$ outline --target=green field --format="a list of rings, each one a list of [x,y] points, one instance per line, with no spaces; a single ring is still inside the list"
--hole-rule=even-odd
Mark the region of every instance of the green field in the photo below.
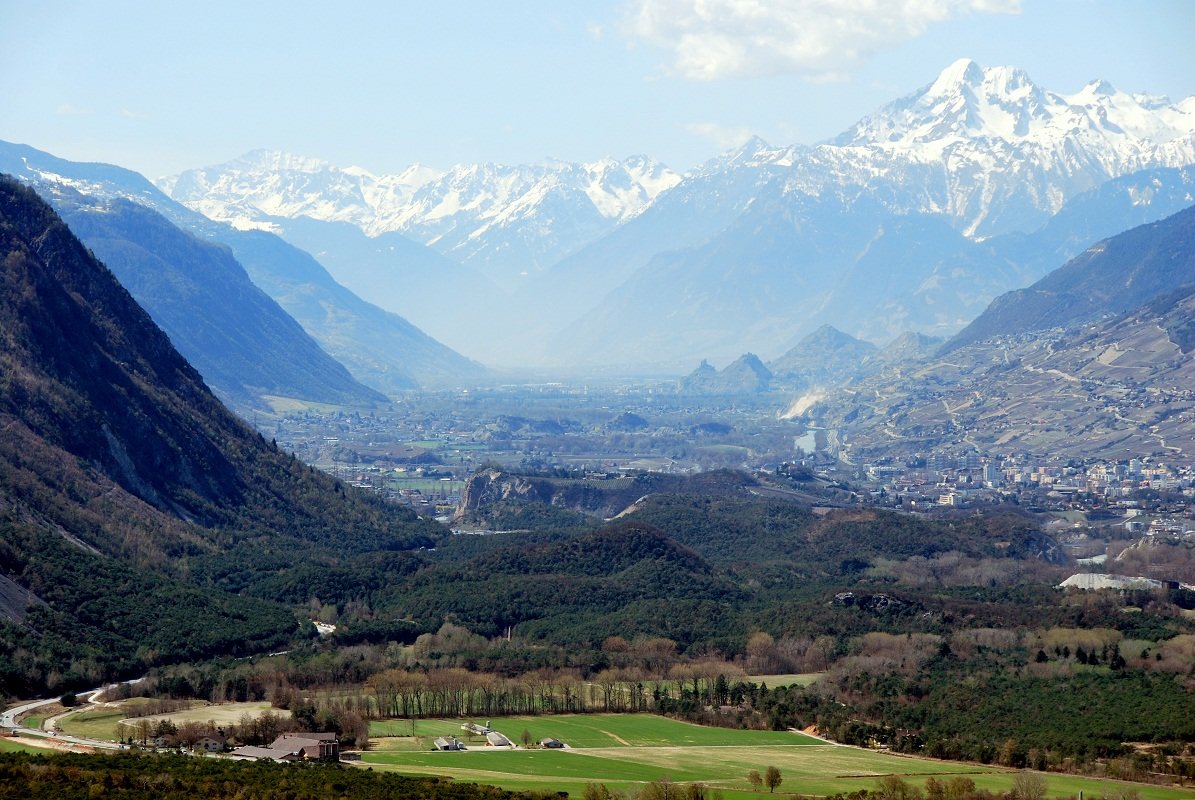
[[[18,738],[0,737],[0,752],[19,752],[44,753],[49,752],[44,748],[40,748],[24,743]]]
[[[745,777],[749,770],[776,766],[784,777],[780,792],[822,795],[873,788],[881,775],[897,774],[920,786],[928,776],[969,775],[980,789],[1009,790],[1015,772],[992,767],[901,756],[835,745],[797,733],[710,728],[649,715],[594,714],[492,719],[491,726],[518,743],[527,729],[533,741],[552,736],[571,746],[565,751],[528,750],[498,751],[485,748],[481,741],[462,732],[459,721],[418,720],[415,739],[410,738],[410,721],[400,720],[372,724],[376,747],[362,756],[363,765],[411,774],[440,775],[521,790],[563,790],[578,798],[588,782],[602,783],[632,793],[645,783],[665,777],[677,783],[700,782],[723,793],[728,800],[743,800],[756,795]],[[1050,795],[1095,797],[1135,790],[1142,800],[1195,799],[1194,791],[1047,774]],[[433,738],[456,734],[471,750],[464,752],[429,752]]]
[[[27,728],[40,729],[44,719],[42,716],[34,715],[25,716],[21,721],[22,725]]]
[[[117,740],[117,723],[128,716],[128,711],[123,708],[102,707],[77,712],[61,718],[58,724],[62,732],[71,735],[104,740]]]
[[[747,680],[757,684],[763,684],[770,688],[795,685],[802,686],[809,686],[824,674],[820,672],[812,673],[775,674],[763,675],[754,675],[748,676]]]

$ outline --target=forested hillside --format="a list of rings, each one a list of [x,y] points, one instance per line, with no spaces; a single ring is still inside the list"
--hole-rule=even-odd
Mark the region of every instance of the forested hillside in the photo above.
[[[297,564],[380,550],[401,550],[430,544],[441,529],[404,511],[356,493],[280,451],[228,411],[127,292],[32,191],[6,178],[0,181],[0,428],[0,529],[7,552],[2,579],[26,590],[23,603],[4,604],[4,690],[93,681],[155,661],[270,647],[300,630],[295,618],[282,608],[178,584],[189,579],[211,586],[210,574],[240,573],[247,585],[265,568],[276,574]],[[140,621],[123,626],[125,614]]]

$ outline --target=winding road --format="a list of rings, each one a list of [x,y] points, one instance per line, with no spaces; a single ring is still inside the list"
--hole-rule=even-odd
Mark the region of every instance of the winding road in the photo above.
[[[59,703],[59,697],[34,701],[13,707],[0,713],[0,727],[7,728],[22,736],[40,738],[59,743],[99,749],[114,750],[124,749],[125,745],[115,742],[68,735],[52,730],[45,730],[27,727],[18,723],[18,718],[28,714],[36,709]],[[104,690],[120,684],[114,684],[78,693],[76,697],[89,703],[94,703],[96,697]],[[137,683],[141,678],[124,682],[128,684]]]

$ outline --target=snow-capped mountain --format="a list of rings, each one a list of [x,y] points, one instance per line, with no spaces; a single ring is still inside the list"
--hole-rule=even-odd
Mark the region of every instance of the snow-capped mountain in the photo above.
[[[1165,215],[1190,202],[1189,165],[1195,164],[1195,97],[1173,104],[1165,99],[1124,93],[1098,81],[1067,97],[1036,87],[1023,71],[959,61],[924,88],[879,110],[834,140],[812,147],[774,147],[758,139],[699,168],[628,224],[580,253],[629,253],[615,267],[630,274],[568,326],[554,344],[555,358],[564,363],[657,359],[656,364],[702,357],[726,358],[747,349],[774,354],[823,323],[880,342],[908,329],[949,336],[1002,291],[1030,283],[1101,237]],[[1070,213],[1065,225],[1037,235],[1065,205],[1118,179],[1149,172],[1148,180],[1132,181],[1102,197],[1095,229]],[[726,193],[733,214],[710,214],[710,186],[746,186],[749,196]],[[678,242],[672,232],[699,216],[704,223],[689,242]],[[575,272],[577,256],[559,266]],[[605,331],[634,332],[610,340]],[[1132,207],[1120,198],[1137,190]],[[1040,253],[1024,239],[1040,239]]]
[[[241,229],[272,228],[262,217],[290,218],[304,216],[327,221],[349,222],[372,234],[376,230],[378,209],[398,207],[408,202],[417,188],[440,177],[441,172],[416,164],[393,176],[376,176],[358,167],[338,168],[316,159],[263,150],[258,150],[221,165],[191,170],[158,180],[157,185],[169,195],[212,219],[228,222]]]
[[[834,194],[844,200],[868,194],[897,213],[922,213],[947,216],[957,230],[973,238],[1037,229],[1072,197],[1119,176],[1148,168],[1185,166],[1195,162],[1195,96],[1173,104],[1167,98],[1121,92],[1103,81],[1094,81],[1072,95],[1062,95],[1037,87],[1023,70],[1007,67],[984,68],[965,58],[946,68],[932,84],[877,111],[829,142],[807,150],[758,148],[762,157],[790,166],[786,190],[816,196]]]
[[[71,162],[24,145],[0,141],[0,172],[10,173],[51,198],[60,194],[79,195],[95,214],[110,206],[117,208],[126,200],[149,209],[198,239],[220,245],[216,250],[230,265],[222,272],[209,266],[189,266],[190,274],[182,278],[172,276],[189,265],[180,260],[187,250],[156,233],[156,243],[138,243],[136,235],[126,237],[132,244],[121,245],[109,234],[107,243],[94,242],[97,253],[122,247],[130,253],[167,251],[172,264],[140,269],[164,287],[154,299],[167,305],[178,317],[197,319],[221,337],[248,336],[262,340],[252,344],[255,349],[273,346],[290,355],[273,356],[284,364],[297,358],[310,368],[317,358],[278,334],[246,334],[251,322],[237,318],[237,313],[261,316],[261,311],[244,312],[248,298],[259,289],[291,317],[285,321],[303,330],[325,350],[318,357],[340,361],[362,384],[391,393],[422,385],[442,385],[475,380],[485,372],[482,366],[460,355],[401,317],[363,300],[340,284],[313,257],[268,231],[238,231],[226,224],[214,222],[170,199],[141,175],[115,165]],[[279,370],[278,364],[257,364],[239,355],[243,349],[218,342],[209,346],[212,363],[241,359],[256,370]],[[229,309],[204,309],[204,299],[225,293]],[[231,277],[242,275],[248,287],[238,288]],[[260,379],[246,383],[259,388],[272,386]],[[222,315],[227,319],[219,324],[211,322]],[[205,284],[200,289],[187,283]]]
[[[182,174],[161,183],[172,196],[207,214],[247,225],[274,225],[287,237],[286,217],[349,222],[371,236],[405,236],[515,292],[498,302],[488,289],[482,314],[435,310],[454,330],[507,330],[489,358],[499,364],[502,354],[562,366],[647,364],[679,373],[702,357],[729,358],[748,350],[775,357],[823,323],[879,343],[910,329],[945,337],[958,331],[1000,293],[1029,284],[1100,238],[1177,211],[1191,192],[1195,149],[1195,97],[1180,101],[1120,91],[1098,80],[1069,95],[1040,88],[1022,70],[959,60],[918,91],[880,108],[834,139],[815,145],[774,146],[757,138],[680,176],[645,158],[577,164],[459,166],[441,174],[416,167],[392,178],[281,155],[257,153],[230,164]],[[390,258],[387,244],[372,273],[358,275],[360,290],[410,272],[411,254]],[[330,263],[361,264],[316,230],[302,246]],[[426,271],[439,296],[466,297],[476,278],[443,279],[433,264]],[[413,302],[422,302],[409,277],[396,287]],[[390,307],[403,315],[418,313],[410,307]]]
[[[375,175],[357,167],[338,168],[323,161],[257,150],[227,164],[190,171],[158,181],[170,196],[210,217],[242,227],[269,227],[271,217],[292,218],[303,216],[319,220],[351,222],[371,236],[397,231],[508,286],[521,275],[536,273],[606,233],[646,208],[659,194],[680,182],[680,176],[645,156],[580,164],[552,161],[534,165],[507,166],[492,164],[459,165],[443,173],[415,164],[397,175]]]

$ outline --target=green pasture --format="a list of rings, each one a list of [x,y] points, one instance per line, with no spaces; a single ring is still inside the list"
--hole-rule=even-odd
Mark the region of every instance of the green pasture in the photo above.
[[[25,727],[35,729],[40,729],[44,718],[38,715],[30,715],[25,717],[21,720],[21,724]]]
[[[128,717],[129,711],[123,707],[101,707],[70,714],[60,719],[58,726],[66,734],[94,739],[109,740],[117,740],[117,722]]]
[[[820,795],[874,788],[879,777],[894,773],[921,787],[928,776],[968,775],[980,789],[1009,790],[1015,771],[972,764],[909,757],[829,744],[802,734],[710,728],[649,715],[599,714],[494,718],[491,726],[519,744],[524,729],[537,741],[548,736],[569,744],[570,750],[492,750],[460,729],[460,721],[422,720],[416,723],[416,738],[409,737],[410,721],[400,720],[372,724],[371,735],[380,736],[362,757],[364,766],[410,774],[450,776],[458,780],[492,784],[515,790],[565,791],[580,797],[587,783],[600,783],[632,793],[647,782],[663,778],[679,783],[700,782],[734,800],[756,796],[746,778],[748,771],[777,767],[784,778],[778,792]],[[1193,800],[1195,791],[1059,775],[1046,775],[1050,796],[1118,796],[1133,790],[1143,800]],[[455,735],[472,749],[464,752],[430,752],[434,737]]]
[[[819,671],[814,673],[801,673],[758,675],[747,676],[752,683],[765,685],[770,688],[796,685],[801,686],[809,686],[824,674]]]
[[[24,743],[18,738],[0,737],[0,752],[17,752],[46,753],[47,749],[37,747]]]

